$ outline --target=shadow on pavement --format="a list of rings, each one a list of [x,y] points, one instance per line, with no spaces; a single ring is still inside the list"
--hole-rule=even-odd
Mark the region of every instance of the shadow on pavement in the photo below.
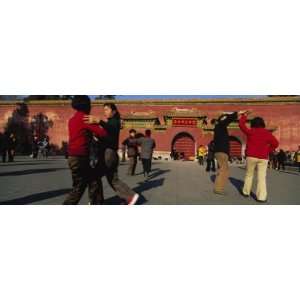
[[[243,191],[244,181],[241,180],[233,177],[229,177],[229,179],[230,183],[234,186],[239,193],[239,194],[243,196],[242,189]],[[216,175],[211,175],[210,178],[213,183],[214,183],[216,179]],[[250,195],[253,199],[256,199],[256,196],[252,191]]]
[[[300,172],[296,173],[282,170],[278,171],[281,173],[290,174],[298,176],[300,175]]]
[[[141,193],[149,190],[163,185],[165,179],[164,178],[160,178],[162,179],[151,180],[144,182],[140,182],[138,183],[138,187],[134,187],[136,188],[132,189],[138,193]]]
[[[213,183],[214,183],[216,179],[216,175],[211,175],[210,178]]]
[[[139,182],[137,187],[133,188],[133,189],[135,192],[140,194],[140,197],[137,204],[140,205],[144,204],[145,203],[149,201],[142,195],[142,192],[158,187],[163,185],[164,181],[164,177],[160,179],[147,181],[148,182]],[[124,204],[124,200],[118,197],[119,196],[115,196],[105,200],[104,203],[106,205],[117,205]]]
[[[72,190],[70,189],[61,189],[59,190],[51,191],[34,194],[23,197],[5,201],[0,201],[0,205],[23,205],[41,201],[56,197],[69,193]]]
[[[137,173],[134,175],[143,175],[144,174],[143,170],[142,172]],[[156,169],[152,169],[151,172],[152,172],[160,170],[159,168],[154,168]]]
[[[59,170],[64,170],[68,168],[49,168],[47,169],[38,169],[24,170],[18,171],[4,172],[0,173],[0,176],[19,176],[24,175],[37,174],[44,173],[55,172]]]
[[[15,163],[1,163],[2,166],[31,166],[42,165],[51,164],[51,162],[43,162],[39,161],[35,162],[34,161],[32,162],[27,162],[29,163],[24,162],[23,164],[23,162]]]
[[[149,176],[149,180],[150,180],[163,174],[170,172],[170,171],[169,169],[165,170],[155,169],[152,171],[157,170],[157,172],[150,173],[152,174]]]
[[[229,180],[231,183],[237,190],[241,195],[243,195],[242,190],[243,190],[244,182],[244,181],[231,177],[229,177]],[[254,199],[256,199],[256,195],[252,192],[251,191],[250,196]]]

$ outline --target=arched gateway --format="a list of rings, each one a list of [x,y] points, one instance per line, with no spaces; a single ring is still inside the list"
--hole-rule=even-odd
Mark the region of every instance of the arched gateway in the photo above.
[[[179,153],[183,153],[184,159],[187,160],[194,160],[196,152],[196,144],[194,139],[191,134],[190,134],[186,132],[181,132],[174,137],[172,143],[172,149],[174,149]]]

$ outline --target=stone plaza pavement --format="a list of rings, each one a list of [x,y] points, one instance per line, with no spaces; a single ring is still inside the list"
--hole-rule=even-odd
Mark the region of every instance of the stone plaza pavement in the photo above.
[[[203,167],[199,166],[197,162],[165,161],[154,161],[152,174],[149,181],[145,183],[141,171],[141,163],[137,164],[137,176],[131,177],[126,176],[127,163],[121,163],[119,170],[120,178],[136,191],[143,195],[141,204],[217,204],[221,205],[230,204],[259,204],[252,197],[248,199],[240,195],[240,189],[242,185],[245,171],[243,166],[230,166],[230,179],[226,190],[227,196],[219,196],[212,193],[213,181],[215,177],[214,173],[207,173]],[[66,159],[59,157],[52,157],[47,160],[35,160],[25,157],[16,157],[16,161],[12,163],[0,163],[0,204],[61,204],[71,187],[71,179]],[[294,168],[290,168],[284,172],[271,170],[268,171],[268,204],[300,204],[300,174]],[[103,178],[106,204],[119,204],[120,200]],[[88,204],[88,198],[86,192],[80,204]],[[253,190],[255,193],[255,181]]]

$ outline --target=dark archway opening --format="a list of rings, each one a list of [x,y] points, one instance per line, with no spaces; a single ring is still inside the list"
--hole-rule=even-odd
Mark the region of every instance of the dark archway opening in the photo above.
[[[230,145],[230,157],[233,159],[241,159],[242,157],[242,144],[240,140],[236,137],[235,136],[231,136],[229,137]]]
[[[196,149],[195,145],[195,141],[192,135],[186,132],[181,132],[175,136],[172,142],[171,149],[173,152],[174,150],[179,154],[179,158],[186,160],[194,160],[195,158],[195,153]]]

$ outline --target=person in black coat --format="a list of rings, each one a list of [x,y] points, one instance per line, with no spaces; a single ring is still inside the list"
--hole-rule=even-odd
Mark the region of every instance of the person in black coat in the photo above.
[[[210,172],[211,169],[214,173],[216,171],[215,164],[215,145],[213,140],[209,143],[208,147],[207,162],[206,172]]]
[[[16,145],[16,138],[14,134],[12,133],[8,136],[7,143],[8,158],[8,162],[13,162],[14,160]]]
[[[39,151],[38,142],[38,136],[35,135],[33,138],[32,145],[32,157],[35,159],[37,159],[38,155],[38,149]]]
[[[235,113],[221,115],[218,119],[211,120],[211,123],[214,127],[214,147],[215,157],[217,160],[219,167],[218,173],[215,182],[214,189],[214,193],[224,195],[224,191],[229,175],[229,163],[228,165],[229,160],[230,144],[229,139],[228,126],[233,122],[237,120],[238,116],[238,112],[233,112]]]
[[[132,129],[129,132],[129,137],[124,140],[122,144],[125,152],[127,148],[127,154],[129,161],[129,165],[127,173],[127,175],[132,176],[134,177],[137,164],[138,150],[138,146],[136,140],[136,130]]]
[[[8,140],[7,133],[2,134],[1,132],[0,139],[0,150],[2,158],[2,162],[4,163],[6,162],[7,152],[8,148],[7,150],[8,142],[7,144]]]
[[[118,154],[119,142],[119,138],[121,127],[121,120],[120,115],[117,108],[115,104],[111,103],[104,103],[104,116],[108,120],[104,121],[97,117],[90,115],[84,117],[85,122],[89,124],[98,124],[106,130],[108,134],[105,138],[102,138],[99,142],[99,160],[94,172],[98,172],[99,176],[106,176],[108,182],[113,189],[121,199],[125,200],[128,205],[132,205],[137,203],[139,195],[132,190],[127,184],[120,180],[118,174],[119,158]],[[103,201],[105,197],[102,195]]]

